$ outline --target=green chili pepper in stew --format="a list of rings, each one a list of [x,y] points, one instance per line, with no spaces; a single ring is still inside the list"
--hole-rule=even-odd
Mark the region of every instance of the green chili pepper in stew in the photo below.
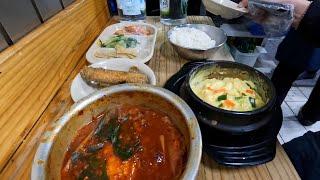
[[[226,100],[227,99],[227,95],[221,95],[216,99],[219,101]]]

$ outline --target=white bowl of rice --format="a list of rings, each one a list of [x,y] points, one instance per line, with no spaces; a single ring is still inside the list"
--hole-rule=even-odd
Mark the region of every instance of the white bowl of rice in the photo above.
[[[186,24],[177,26],[168,31],[168,39],[169,41],[180,56],[186,59],[191,60],[195,60],[208,59],[211,55],[217,51],[219,47],[223,46],[226,43],[227,37],[224,31],[219,28],[213,26],[202,24]]]

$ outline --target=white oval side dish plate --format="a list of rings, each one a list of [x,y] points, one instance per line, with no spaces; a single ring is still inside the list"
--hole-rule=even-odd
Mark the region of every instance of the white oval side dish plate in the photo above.
[[[154,73],[151,69],[151,68],[141,62],[123,58],[117,58],[115,59],[111,59],[107,61],[95,63],[90,65],[90,67],[101,68],[112,70],[125,71],[129,71],[129,67],[136,66],[139,70],[140,71],[147,76],[149,80],[149,84],[154,85],[156,85],[156,78]],[[71,85],[70,90],[72,99],[76,102],[85,97],[98,90],[97,88],[94,88],[86,84],[86,83],[79,74],[77,74]]]
[[[154,50],[157,34],[157,28],[154,26],[150,24],[139,22],[124,22],[115,24],[109,26],[103,30],[103,31],[90,47],[86,54],[86,58],[88,62],[92,64],[98,62],[109,60],[112,58],[101,58],[94,56],[95,52],[106,48],[103,48],[99,47],[98,43],[99,39],[104,41],[112,37],[116,31],[122,29],[126,26],[128,26],[132,25],[145,27],[151,30],[152,34],[150,35],[127,35],[128,37],[132,37],[138,40],[139,45],[135,48],[137,52],[137,57],[136,57],[131,60],[138,61],[144,63],[148,62],[152,57],[154,52]]]

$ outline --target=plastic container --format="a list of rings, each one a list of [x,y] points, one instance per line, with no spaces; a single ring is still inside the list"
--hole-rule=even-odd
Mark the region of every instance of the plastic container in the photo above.
[[[255,53],[243,53],[239,51],[236,47],[232,46],[230,47],[230,51],[232,55],[236,62],[240,63],[253,67],[255,64],[257,60],[261,53],[266,53],[266,52],[265,48],[261,47],[262,46],[257,46],[254,52]]]

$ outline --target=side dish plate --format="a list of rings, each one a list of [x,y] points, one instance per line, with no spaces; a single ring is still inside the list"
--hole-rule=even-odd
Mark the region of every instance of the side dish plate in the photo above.
[[[147,76],[149,80],[149,84],[154,85],[156,85],[156,78],[154,72],[146,65],[137,61],[127,60],[129,59],[124,59],[118,58],[120,59],[112,59],[104,62],[100,62],[90,65],[92,67],[98,67],[111,70],[128,71],[130,67],[135,66],[139,69],[139,71]],[[86,83],[78,73],[71,85],[70,90],[72,99],[76,102],[94,92],[98,90],[98,89],[92,87],[86,84]]]
[[[133,34],[125,35],[125,36],[133,38],[137,40],[138,41],[138,45],[133,50],[137,53],[135,57],[130,60],[134,61],[138,61],[144,63],[148,62],[152,57],[154,52],[154,50],[157,34],[157,28],[154,26],[146,23],[136,22],[122,22],[124,23],[119,23],[111,25],[104,29],[104,30],[94,42],[89,49],[86,54],[87,61],[92,64],[93,63],[109,60],[110,60],[110,58],[104,57],[103,58],[95,56],[95,53],[100,50],[105,49],[107,49],[99,46],[99,40],[105,41],[111,38],[118,31],[123,29],[128,26],[134,26],[148,30],[150,33],[150,35],[137,35]]]

